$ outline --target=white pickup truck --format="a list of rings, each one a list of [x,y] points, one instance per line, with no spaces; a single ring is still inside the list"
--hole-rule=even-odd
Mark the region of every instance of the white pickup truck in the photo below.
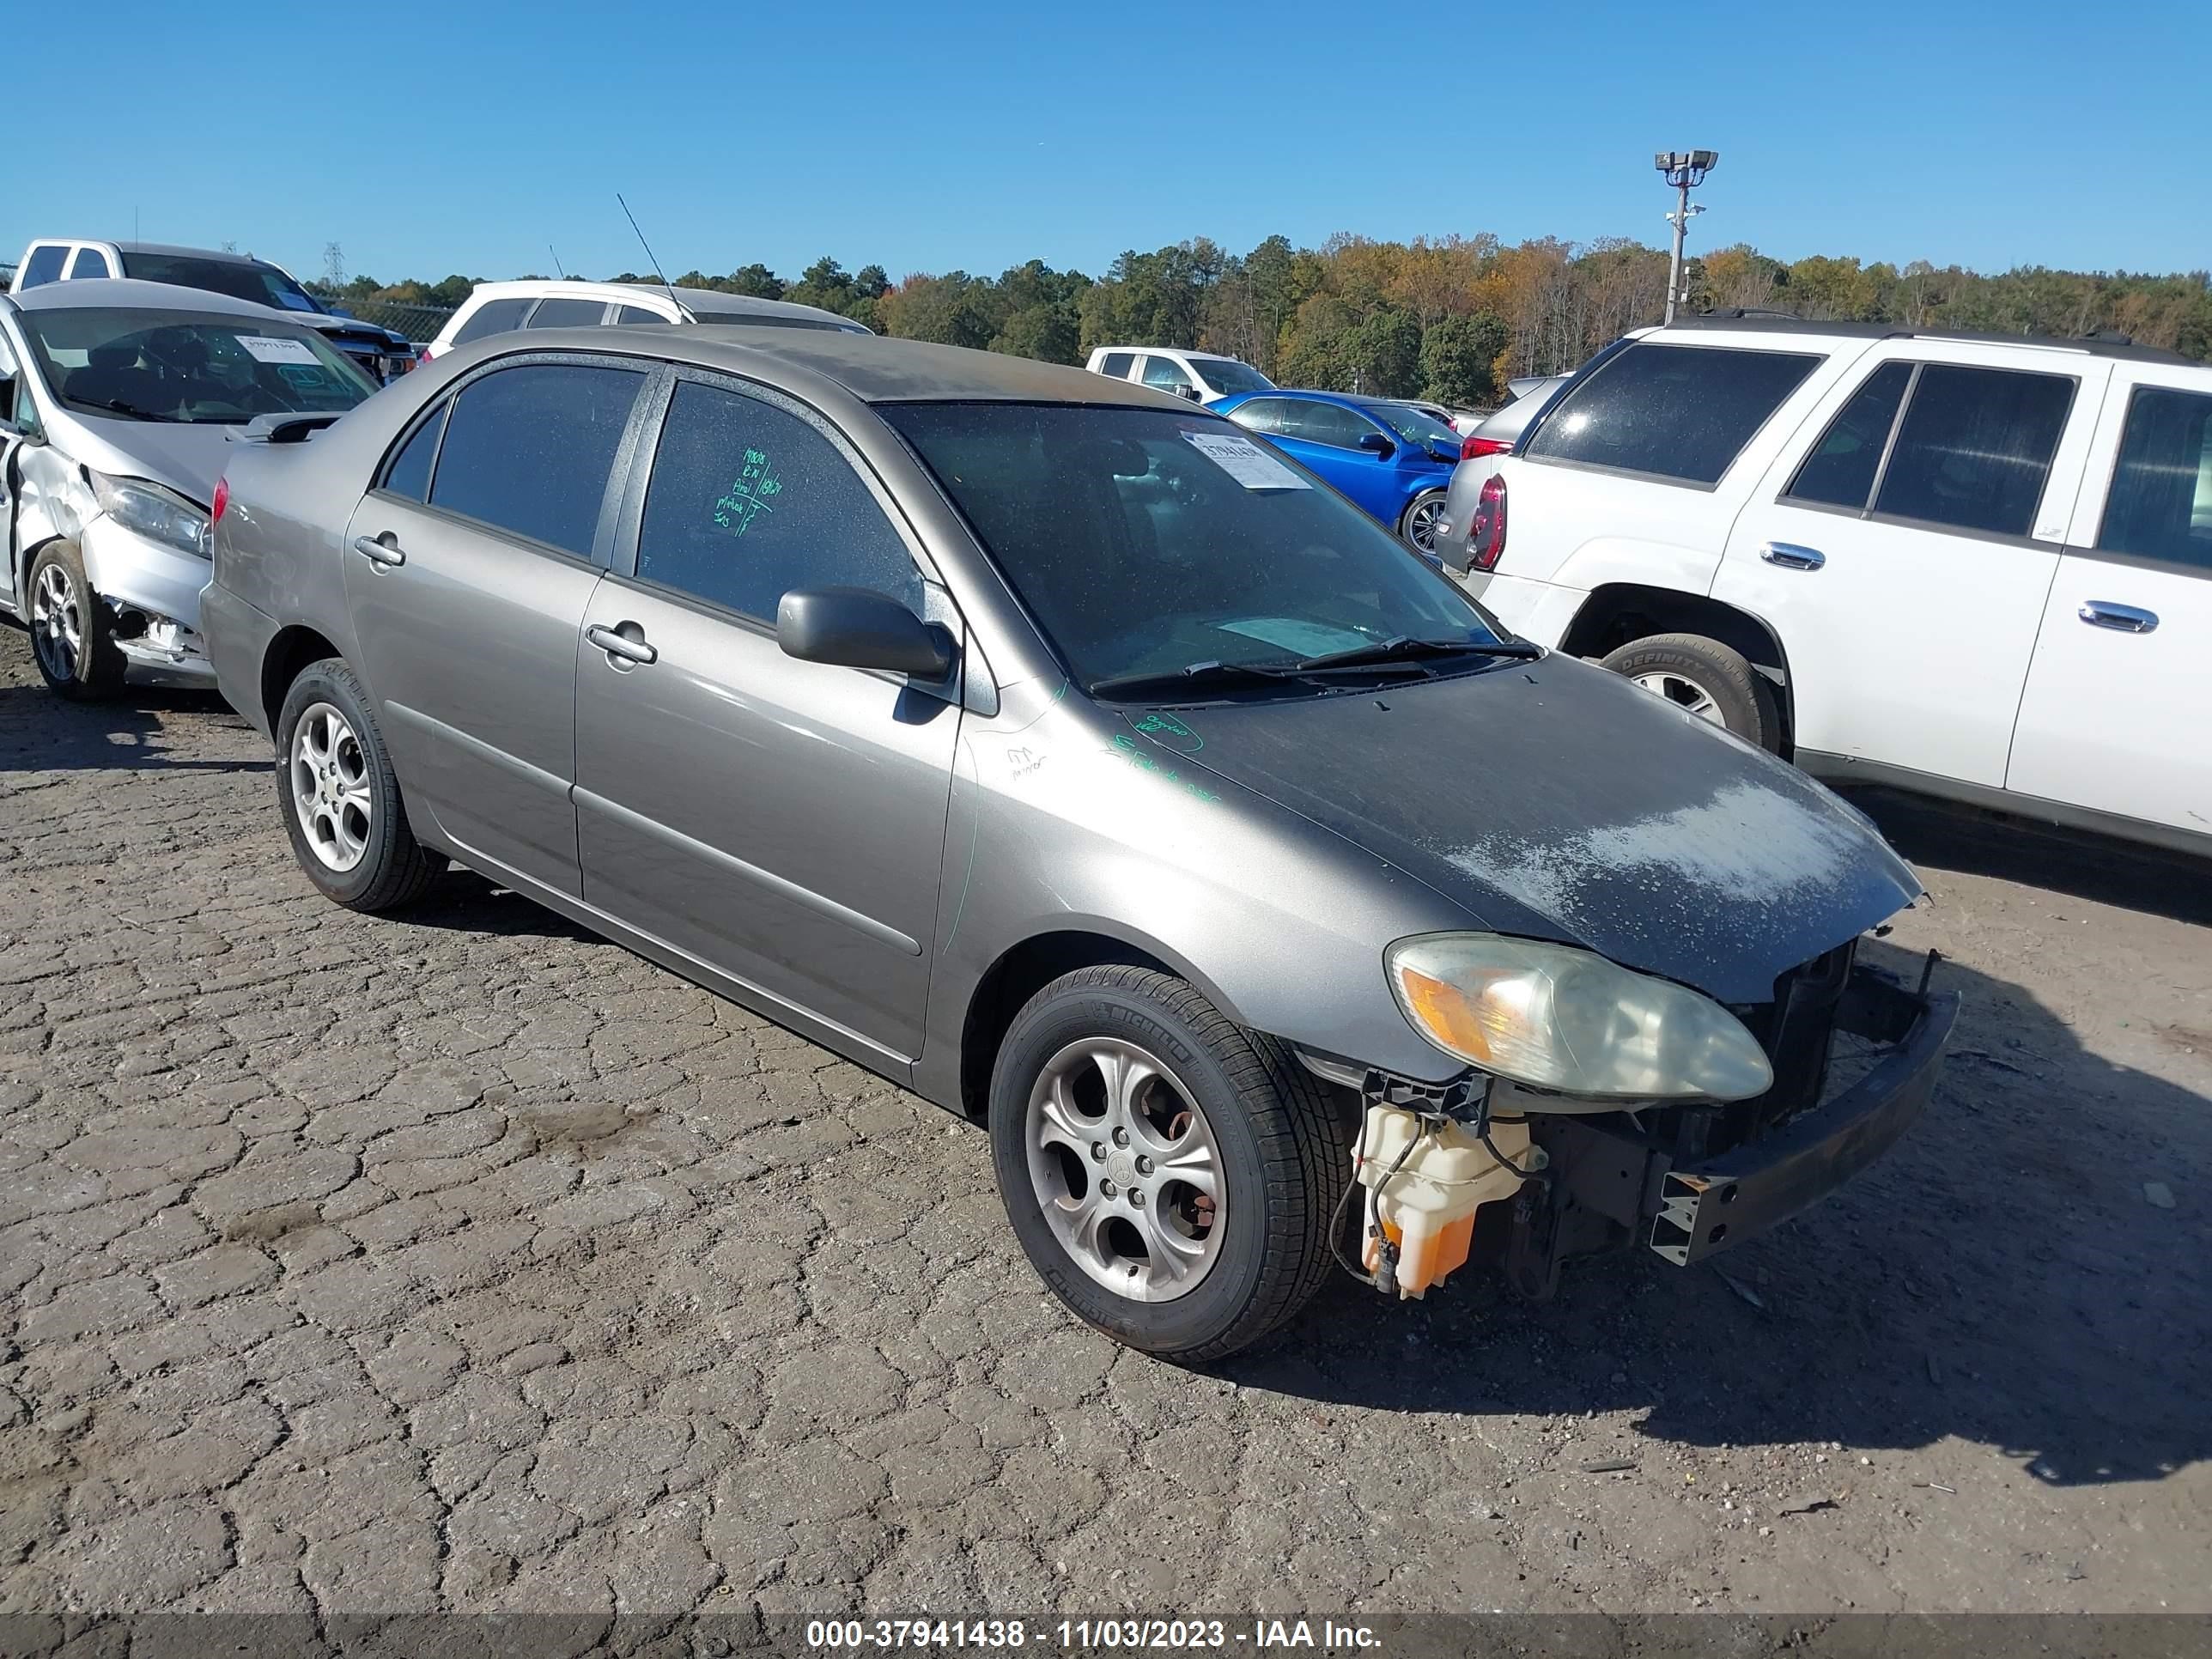
[[[1633,333],[1592,360],[1504,453],[1465,460],[1455,473],[1435,551],[1505,623],[1527,637],[1594,659],[1831,781],[1887,784],[2201,854],[2212,845],[2212,367],[2122,342],[2039,340],[1747,318],[1704,319]]]

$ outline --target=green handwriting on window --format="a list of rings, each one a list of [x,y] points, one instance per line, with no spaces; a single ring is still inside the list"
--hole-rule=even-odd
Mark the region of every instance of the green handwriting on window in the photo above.
[[[728,491],[715,502],[714,523],[734,535],[743,535],[760,515],[772,512],[769,501],[781,492],[783,486],[763,453],[750,448],[744,452],[743,470]]]

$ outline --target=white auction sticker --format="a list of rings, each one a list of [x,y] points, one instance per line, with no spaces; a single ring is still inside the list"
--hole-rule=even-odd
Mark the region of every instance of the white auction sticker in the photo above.
[[[1251,440],[1235,434],[1186,431],[1182,435],[1191,444],[1249,490],[1310,489],[1310,483]]]
[[[274,364],[301,364],[319,367],[319,362],[305,341],[278,337],[240,335],[236,337],[243,348],[258,362]]]

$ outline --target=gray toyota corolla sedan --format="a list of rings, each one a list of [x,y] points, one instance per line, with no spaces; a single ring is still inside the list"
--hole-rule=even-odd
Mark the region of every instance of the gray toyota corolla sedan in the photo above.
[[[413,902],[453,858],[988,1127],[1001,1195],[1030,1260],[1074,1313],[1136,1347],[1192,1359],[1229,1353],[1290,1318],[1334,1261],[1386,1294],[1419,1295],[1471,1258],[1544,1295],[1565,1260],[1626,1244],[1689,1264],[1802,1209],[1881,1153],[1925,1102],[1956,1005],[1854,963],[1858,937],[1916,897],[1916,879],[1861,817],[1793,769],[1606,672],[1519,642],[1358,508],[1232,424],[1178,399],[1070,368],[896,340],[779,331],[610,329],[500,337],[411,374],[336,426],[265,422],[231,461],[203,615],[223,692],[274,740],[282,818],[308,878],[337,902],[375,911]]]

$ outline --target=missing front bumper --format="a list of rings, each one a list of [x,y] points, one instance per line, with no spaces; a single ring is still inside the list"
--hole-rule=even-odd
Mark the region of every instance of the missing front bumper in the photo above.
[[[1671,1263],[1689,1266],[1801,1212],[1881,1157],[1928,1103],[1960,1006],[1955,994],[1908,991],[1868,968],[1856,968],[1837,1010],[1836,1030],[1885,1045],[1871,1068],[1851,1086],[1757,1140],[1705,1161],[1677,1166],[1656,1155],[1644,1187],[1649,1248]]]

